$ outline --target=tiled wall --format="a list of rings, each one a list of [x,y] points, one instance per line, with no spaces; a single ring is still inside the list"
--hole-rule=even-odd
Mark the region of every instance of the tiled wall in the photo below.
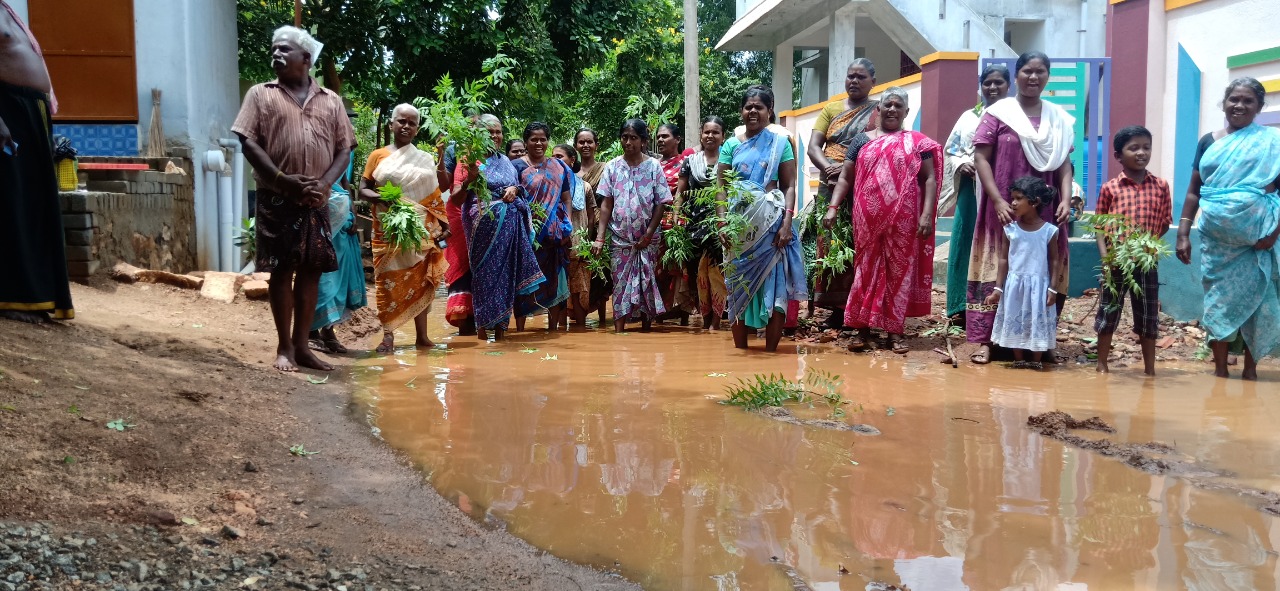
[[[139,152],[139,136],[137,124],[53,124],[53,134],[67,136],[80,156],[104,156],[127,157],[137,156]]]

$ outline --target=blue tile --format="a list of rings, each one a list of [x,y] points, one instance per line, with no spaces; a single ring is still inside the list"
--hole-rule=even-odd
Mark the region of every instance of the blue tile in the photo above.
[[[66,136],[82,156],[103,156],[126,157],[137,156],[139,151],[138,136],[138,128],[136,124],[54,124],[53,129],[55,134]]]

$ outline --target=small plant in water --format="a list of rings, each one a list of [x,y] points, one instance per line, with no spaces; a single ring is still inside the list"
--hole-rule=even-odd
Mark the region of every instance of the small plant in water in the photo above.
[[[769,406],[782,406],[788,403],[810,403],[814,400],[822,400],[836,409],[848,403],[838,391],[842,380],[827,372],[810,369],[802,380],[791,380],[776,374],[763,375],[759,374],[752,377],[739,379],[737,383],[726,387],[727,395],[722,404],[741,406],[748,410],[755,410]]]

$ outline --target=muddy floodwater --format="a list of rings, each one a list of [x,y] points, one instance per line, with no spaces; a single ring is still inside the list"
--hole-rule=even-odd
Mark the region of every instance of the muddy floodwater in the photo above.
[[[1276,589],[1280,527],[1246,497],[1197,487],[1181,476],[1153,476],[1111,459],[1034,434],[1025,426],[1028,415],[1057,409],[1081,418],[1097,415],[1118,430],[1105,436],[1119,442],[1160,442],[1173,447],[1177,456],[1222,475],[1215,480],[1280,492],[1280,387],[1273,381],[1254,384],[1212,379],[1206,366],[1168,367],[1152,382],[1132,368],[1104,377],[1076,364],[1047,372],[905,361],[891,354],[860,355],[784,342],[779,355],[734,350],[729,335],[668,326],[651,333],[516,334],[500,345],[454,336],[436,315],[431,334],[447,351],[400,350],[395,356],[363,360],[356,376],[360,398],[376,433],[418,465],[432,485],[470,515],[563,558],[611,570],[654,590],[864,590],[871,581],[904,586],[916,591],[1014,589]],[[720,404],[726,386],[763,372],[799,378],[812,368],[841,376],[846,422],[874,426],[879,436],[798,426]],[[820,404],[795,412],[828,419],[832,411]]]

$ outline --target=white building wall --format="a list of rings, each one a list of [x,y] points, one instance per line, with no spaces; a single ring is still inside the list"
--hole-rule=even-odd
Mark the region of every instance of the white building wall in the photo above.
[[[1102,57],[1105,53],[1107,0],[984,0],[965,3],[981,15],[988,24],[1003,36],[1007,19],[1022,20],[1038,20],[1043,22],[1042,46],[1034,48],[1043,51],[1051,57]],[[1014,51],[1026,51],[1033,47],[1018,47],[1015,40]],[[964,2],[962,0],[947,0],[947,4]]]
[[[1167,130],[1158,137],[1161,173],[1171,177],[1174,164],[1174,139],[1172,131],[1177,103],[1176,93],[1179,45],[1183,47],[1201,71],[1201,101],[1199,135],[1224,127],[1224,116],[1220,106],[1226,85],[1235,77],[1250,76],[1263,80],[1280,77],[1280,65],[1275,62],[1230,71],[1225,63],[1229,56],[1276,46],[1278,39],[1275,22],[1280,21],[1280,4],[1273,0],[1208,0],[1166,12],[1162,6],[1155,9],[1165,14],[1155,14],[1150,33],[1155,38],[1157,24],[1162,20],[1166,31],[1160,51],[1151,53],[1151,61],[1163,60],[1165,77],[1148,79],[1151,84],[1157,81],[1165,87],[1157,106],[1164,114],[1162,129]],[[1267,111],[1280,110],[1280,92],[1269,94]]]
[[[206,149],[219,138],[230,137],[230,126],[238,110],[238,66],[235,3],[228,1],[190,0],[134,0],[137,73],[141,145],[145,145],[151,114],[151,88],[160,88],[163,92],[161,109],[165,134],[171,143]]]

